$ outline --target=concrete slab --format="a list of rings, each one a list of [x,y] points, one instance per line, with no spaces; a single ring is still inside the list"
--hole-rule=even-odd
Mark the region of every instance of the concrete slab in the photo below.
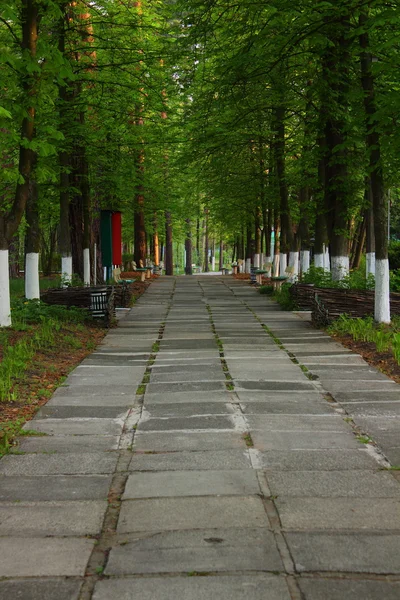
[[[185,403],[169,403],[147,404],[147,397],[145,397],[145,404],[143,408],[152,418],[191,417],[213,415],[225,415],[233,413],[233,409],[232,404],[219,402]]]
[[[64,454],[42,454],[8,455],[4,456],[0,463],[0,475],[17,476],[17,475],[28,476],[66,475],[89,474],[106,474],[113,473],[115,469],[118,456],[113,453],[66,453]]]
[[[115,418],[125,419],[128,412],[128,407],[114,406],[101,406],[97,405],[93,406],[78,406],[74,405],[54,406],[47,404],[40,409],[36,415],[36,419],[58,419],[81,418],[98,418],[117,419]]]
[[[124,395],[116,396],[109,395],[102,393],[104,394],[97,394],[93,396],[70,396],[66,395],[60,396],[55,395],[47,402],[46,407],[63,407],[68,406],[85,407],[91,407],[120,408],[119,413],[122,413],[126,409],[134,404],[136,396],[133,392],[131,396]]]
[[[112,576],[151,573],[201,572],[205,573],[231,571],[283,571],[283,566],[275,542],[273,533],[266,529],[202,529],[195,531],[169,532],[145,534],[112,550],[105,573]]]
[[[388,530],[392,532],[400,531],[400,499],[377,498],[293,498],[280,496],[276,501],[279,514],[284,529],[304,530],[310,531],[315,530]]]
[[[310,450],[333,449],[359,449],[361,445],[354,436],[346,432],[328,431],[324,432],[312,431],[296,431],[295,435],[290,431],[270,431],[266,430],[262,431],[253,430],[251,433],[255,448],[262,451],[271,450],[302,450],[306,449]]]
[[[227,430],[235,428],[233,422],[229,417],[210,415],[212,416],[208,416],[173,418],[174,417],[164,419],[158,418],[151,418],[139,422],[138,431],[156,431],[179,430],[200,430],[215,429]]]
[[[67,453],[87,453],[93,453],[107,451],[113,451],[118,448],[119,436],[112,436],[88,435],[78,436],[58,435],[56,436],[26,436],[18,438],[18,450],[27,453],[42,453],[46,454]]]
[[[4,502],[0,503],[0,536],[34,536],[38,537],[59,536],[76,536],[95,535],[100,533],[107,505],[106,501],[94,501],[54,502],[56,501],[21,503],[16,504]]]
[[[300,399],[287,401],[277,400],[259,401],[261,402],[240,403],[241,409],[245,415],[270,415],[274,414],[299,415],[329,415],[333,414],[333,407],[323,400],[316,401],[305,398],[304,400]]]
[[[306,600],[319,600],[323,598],[326,600],[350,600],[363,598],[365,600],[398,600],[400,597],[400,582],[367,580],[355,580],[349,579],[345,580],[335,579],[310,579],[300,578],[299,585],[304,595]]]
[[[268,522],[261,499],[257,497],[239,496],[241,497],[200,497],[152,499],[144,500],[128,500],[123,502],[117,529],[118,533],[166,531],[199,529],[206,526],[210,528],[253,527],[268,527]]]
[[[3,558],[0,562],[0,577],[70,577],[83,576],[91,553],[94,546],[93,540],[79,538],[0,537],[0,554]]]
[[[163,404],[192,403],[199,404],[207,402],[214,403],[225,403],[230,402],[232,398],[231,393],[226,390],[220,391],[208,391],[186,392],[151,393],[146,390],[145,399],[146,405]]]
[[[400,498],[400,483],[389,473],[360,470],[356,471],[350,470],[341,472],[337,471],[302,471],[280,473],[274,472],[268,474],[268,482],[272,495],[283,496],[322,498],[348,497],[365,498]]]
[[[24,580],[19,579],[4,581],[0,581],[0,600],[9,600],[13,599],[24,600],[77,600],[82,583],[76,580],[56,579],[52,578],[46,579],[39,579],[35,578]]]
[[[135,434],[134,443],[134,449],[144,451],[169,452],[173,452],[189,450],[196,451],[226,449],[246,449],[245,443],[241,434],[236,432],[202,432],[190,431],[189,433],[181,432],[161,432],[153,433],[140,431]]]
[[[166,383],[150,383],[147,387],[147,391],[150,393],[167,393],[184,392],[188,393],[197,392],[205,392],[223,391],[226,389],[224,381],[192,381],[194,380],[186,382]]]
[[[259,380],[255,381],[247,380],[234,380],[235,388],[239,391],[244,390],[277,391],[297,391],[295,390],[315,391],[315,386],[303,376],[304,381],[296,379],[292,381],[284,380],[280,381],[272,380]]]
[[[258,460],[265,469],[276,471],[341,471],[363,469],[372,470],[380,468],[375,459],[363,448],[355,450],[349,449],[331,449],[316,449],[310,450],[306,449],[288,450],[272,450],[258,453]]]
[[[44,477],[20,476],[16,477],[10,476],[0,476],[0,502],[8,501],[21,502],[30,502],[47,501],[50,499],[54,501],[83,500],[106,500],[111,482],[111,477],[103,475],[92,475],[90,476],[48,476]]]
[[[238,495],[242,496],[260,494],[260,489],[256,475],[254,471],[248,469],[241,471],[237,470],[221,471],[199,470],[158,473],[136,473],[129,476],[123,496],[123,500],[139,498],[152,498],[227,495],[231,496]]]
[[[123,424],[122,420],[112,419],[84,418],[56,419],[47,418],[49,419],[35,419],[24,425],[23,430],[33,430],[50,435],[98,435],[111,436],[120,434],[122,430]]]
[[[132,471],[181,471],[204,470],[234,470],[251,468],[251,463],[249,453],[245,448],[243,440],[243,449],[219,450],[206,451],[184,452],[151,453],[145,454],[135,453],[132,458],[129,469]]]
[[[154,600],[159,597],[165,600],[175,600],[179,599],[192,600],[202,600],[209,598],[216,597],[220,600],[241,600],[248,597],[254,600],[290,600],[288,589],[284,579],[275,575],[252,574],[251,576],[236,575],[213,577],[179,577],[135,579],[117,579],[100,581],[96,585],[93,600],[109,600],[116,597],[120,600],[133,600],[138,597],[142,600]]]
[[[349,424],[344,421],[342,416],[333,414],[323,415],[317,415],[313,414],[307,415],[294,415],[271,414],[269,415],[247,415],[247,421],[252,431],[291,431],[296,432],[300,431],[319,432],[324,432],[335,431],[341,433],[351,433]]]
[[[400,573],[400,534],[373,534],[357,532],[347,533],[305,533],[291,532],[284,534],[291,552],[298,572],[308,572],[313,571],[328,572],[394,574]]]

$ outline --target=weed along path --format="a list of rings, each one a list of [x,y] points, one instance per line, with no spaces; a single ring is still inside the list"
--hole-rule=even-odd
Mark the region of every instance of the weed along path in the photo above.
[[[59,600],[203,600],[216,597],[222,600],[343,600],[359,598],[397,600],[400,596],[400,485],[397,471],[388,467],[399,465],[399,387],[296,314],[288,313],[244,283],[228,277],[160,277],[115,330],[110,331],[99,348],[79,365],[26,428],[46,435],[23,436],[18,447],[21,454],[5,456],[0,462],[0,599]]]

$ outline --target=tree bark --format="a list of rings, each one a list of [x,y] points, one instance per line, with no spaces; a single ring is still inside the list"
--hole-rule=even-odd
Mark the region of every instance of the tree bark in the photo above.
[[[193,271],[192,270],[192,239],[191,224],[191,220],[187,217],[186,222],[187,228],[186,226],[185,249],[186,256],[185,265],[185,275],[192,275]]]
[[[376,127],[377,117],[374,76],[372,72],[372,57],[369,44],[369,35],[367,31],[368,16],[366,12],[360,14],[359,25],[364,31],[360,34],[361,58],[361,77],[364,94],[364,103],[366,119],[366,143],[368,152],[374,222],[375,242],[375,267],[376,273],[375,296],[375,321],[389,323],[390,319],[389,265],[388,256],[388,233],[387,229],[388,213],[387,200],[385,194],[383,170],[381,154],[380,134]]]
[[[165,215],[165,222],[166,228],[165,233],[166,237],[165,250],[165,263],[166,275],[171,276],[173,275],[173,244],[172,217],[170,212],[166,210]]]

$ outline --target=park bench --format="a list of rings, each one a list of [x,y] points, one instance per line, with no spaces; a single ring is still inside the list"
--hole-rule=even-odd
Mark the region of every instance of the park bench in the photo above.
[[[41,295],[41,299],[44,303],[52,305],[73,306],[86,309],[94,319],[103,319],[105,326],[109,325],[115,316],[115,294],[113,286],[100,286],[88,287],[83,287],[52,288],[47,290]]]

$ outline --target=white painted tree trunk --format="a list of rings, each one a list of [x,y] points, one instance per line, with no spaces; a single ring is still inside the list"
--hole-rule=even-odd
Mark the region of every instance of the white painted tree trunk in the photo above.
[[[10,294],[9,269],[9,255],[8,250],[0,250],[0,327],[7,327],[11,326],[11,317]]]
[[[273,259],[273,257],[269,256],[267,256],[265,261],[267,273],[267,277],[271,277],[272,273]]]
[[[258,268],[259,270],[260,266],[260,254],[255,254],[254,257],[254,267]]]
[[[213,255],[212,258],[212,262],[211,267],[212,271],[215,271],[215,267],[216,263],[215,259],[215,255]]]
[[[293,269],[293,273],[291,274],[289,278],[290,282],[294,283],[298,280],[299,272],[299,253],[298,251],[296,252],[290,252],[289,257],[289,266],[294,268]]]
[[[250,259],[246,259],[246,262],[245,271],[248,275],[249,274],[251,273],[251,259],[249,258]]]
[[[287,257],[286,253],[280,253],[279,258],[279,275],[281,276],[283,276],[287,273],[285,273],[287,266]]]
[[[262,253],[260,255],[260,265],[259,265],[261,269],[264,269],[264,265],[266,261],[265,260],[265,255],[266,254]]]
[[[390,323],[390,309],[389,266],[389,259],[377,259],[375,262],[375,311],[374,316],[376,321],[380,323]]]
[[[28,299],[40,299],[39,271],[39,253],[27,253],[25,259],[25,297]]]
[[[84,285],[90,286],[90,256],[90,249],[88,248],[84,248],[83,251],[83,256],[84,276]]]
[[[62,256],[61,276],[64,283],[68,283],[67,284],[72,282],[72,256],[68,255],[69,256]]]
[[[243,262],[241,262],[240,264],[239,262],[238,269],[239,273],[242,274],[243,272]]]
[[[335,281],[340,281],[344,278],[349,274],[349,256],[331,256],[331,265],[332,279]]]
[[[300,271],[302,275],[308,272],[310,268],[310,252],[309,250],[305,250],[300,252]]]
[[[275,254],[274,256],[273,265],[273,276],[277,277],[278,276],[279,276],[280,255],[279,254]]]
[[[368,252],[366,255],[366,275],[367,279],[371,273],[374,277],[375,275],[375,252]]]
[[[320,253],[314,255],[314,266],[317,268],[324,268],[324,254]]]
[[[329,248],[327,248],[325,249],[324,258],[324,267],[325,271],[329,272],[331,269],[331,263],[330,259]]]

